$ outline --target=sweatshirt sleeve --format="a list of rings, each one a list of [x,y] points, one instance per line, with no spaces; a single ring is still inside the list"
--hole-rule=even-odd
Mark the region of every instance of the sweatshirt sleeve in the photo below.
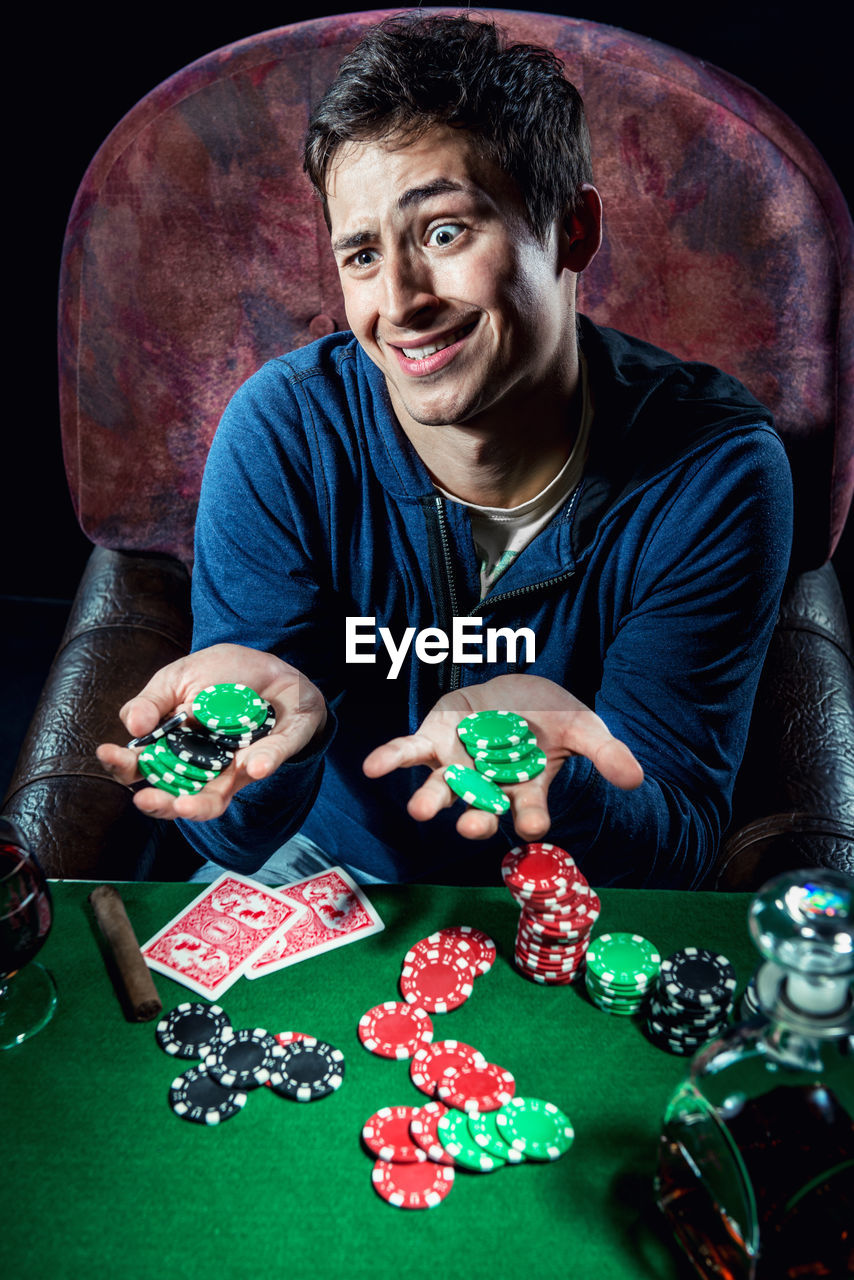
[[[694,465],[657,519],[633,562],[625,606],[612,627],[595,708],[613,734],[627,743],[645,770],[645,782],[635,791],[622,791],[605,781],[584,757],[568,760],[552,784],[548,797],[553,823],[549,837],[571,851],[593,884],[697,887],[709,870],[730,815],[733,785],[744,752],[755,693],[776,618],[790,554],[792,519],[791,475],[781,441],[769,427],[727,439]]]
[[[194,623],[193,650],[226,641],[277,654],[317,683],[327,698],[329,717],[322,739],[311,752],[287,762],[272,776],[241,789],[221,818],[201,823],[178,821],[183,834],[198,852],[228,868],[252,874],[302,824],[320,789],[326,752],[336,732],[335,691],[323,686],[323,673],[332,669],[327,661],[324,619],[329,608],[328,586],[324,578],[323,477],[318,475],[306,435],[305,417],[289,379],[274,360],[241,387],[228,405],[213,442],[205,468],[196,523],[192,600]]]

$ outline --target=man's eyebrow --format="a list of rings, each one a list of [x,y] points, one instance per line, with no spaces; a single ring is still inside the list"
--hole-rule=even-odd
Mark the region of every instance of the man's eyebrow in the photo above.
[[[431,198],[436,195],[448,192],[462,192],[468,190],[466,186],[454,180],[443,178],[438,178],[426,185],[410,188],[399,197],[397,204],[400,211]]]
[[[362,230],[351,235],[339,238],[332,243],[332,249],[334,253],[344,252],[362,247],[364,245],[371,242],[375,238],[373,232],[366,230]]]
[[[397,206],[400,212],[440,194],[467,192],[470,188],[459,182],[444,178],[438,178],[429,183],[408,189],[402,193],[397,202]],[[362,230],[335,240],[332,245],[333,252],[340,253],[357,249],[374,240],[375,232],[368,230]]]

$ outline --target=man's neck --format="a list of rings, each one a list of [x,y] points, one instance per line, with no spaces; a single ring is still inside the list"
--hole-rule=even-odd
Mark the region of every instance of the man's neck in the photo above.
[[[462,425],[425,425],[414,421],[392,401],[400,424],[437,486],[463,501],[485,507],[514,508],[538,495],[564,467],[576,439],[581,415],[582,399],[576,352],[562,386],[523,396],[517,405],[503,405],[501,413],[487,412],[481,418]]]

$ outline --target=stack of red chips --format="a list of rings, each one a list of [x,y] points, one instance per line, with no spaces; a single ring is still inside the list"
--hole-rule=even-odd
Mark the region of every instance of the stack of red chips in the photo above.
[[[514,898],[522,906],[515,944],[515,961],[518,971],[531,980],[546,985],[569,984],[582,971],[592,928],[600,912],[600,901],[569,853],[555,845],[547,843],[531,843],[513,849],[504,857],[501,868],[504,881]]]

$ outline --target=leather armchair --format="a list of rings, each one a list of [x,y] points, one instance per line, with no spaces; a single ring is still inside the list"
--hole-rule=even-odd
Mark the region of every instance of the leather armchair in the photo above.
[[[127,791],[102,772],[93,753],[99,740],[124,740],[117,710],[160,666],[188,649],[193,520],[205,457],[220,414],[233,390],[267,358],[346,324],[320,207],[301,172],[301,143],[313,94],[332,79],[338,62],[377,13],[355,13],[268,31],[209,54],[154,89],[113,129],[87,169],[71,213],[62,256],[59,315],[61,420],[66,471],[80,525],[95,546],[2,809],[22,826],[51,876],[107,879],[184,878],[196,858],[175,835],[158,849]],[[854,871],[854,689],[851,640],[838,583],[828,561],[844,527],[854,483],[852,224],[839,188],[814,148],[782,113],[749,86],[687,55],[642,37],[591,22],[549,15],[499,11],[494,16],[514,37],[551,46],[562,56],[588,107],[597,180],[606,208],[606,244],[580,283],[579,308],[595,320],[639,335],[682,356],[709,361],[735,374],[774,411],[792,461],[796,488],[796,531],[791,573],[757,700],[733,817],[712,882],[723,888],[748,889],[788,865],[823,864]]]

